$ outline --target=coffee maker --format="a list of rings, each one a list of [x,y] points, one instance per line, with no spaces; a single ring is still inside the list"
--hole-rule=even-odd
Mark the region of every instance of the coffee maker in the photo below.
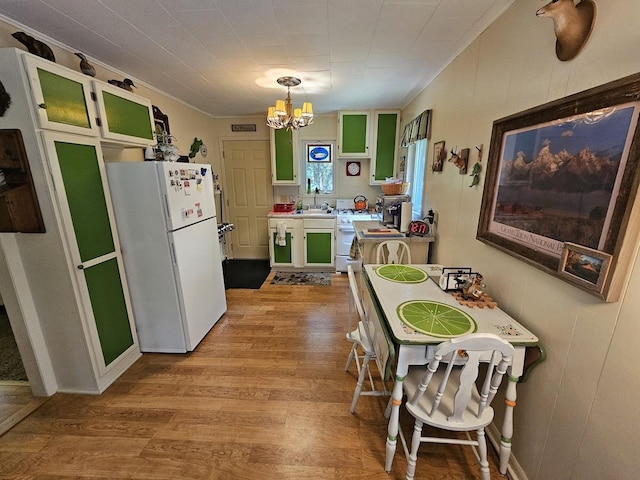
[[[400,227],[400,222],[401,206],[403,202],[410,202],[410,195],[400,194],[402,195],[382,195],[376,198],[376,210],[378,217],[378,219],[383,225],[398,228]]]

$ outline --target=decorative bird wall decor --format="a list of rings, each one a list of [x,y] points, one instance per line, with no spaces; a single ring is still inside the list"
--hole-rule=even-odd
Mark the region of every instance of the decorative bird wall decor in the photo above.
[[[75,52],[76,57],[77,55],[81,60],[79,67],[80,65],[80,70],[86,75],[93,77],[95,77],[96,73],[96,70],[94,66],[90,64],[85,55],[79,52]]]
[[[190,148],[189,158],[194,158],[198,152],[199,152],[202,145],[203,145],[203,140],[199,139],[196,137],[193,142]]]
[[[4,116],[5,113],[9,107],[11,103],[11,98],[1,81],[0,83],[0,117]]]
[[[11,35],[28,48],[26,49],[31,53],[51,61],[55,63],[55,57],[51,48],[46,44],[23,32],[19,31]]]
[[[536,16],[541,17],[549,17],[553,19],[556,38],[556,55],[559,60],[564,61],[570,60],[577,56],[589,38],[595,22],[596,12],[596,3],[592,0],[582,0],[578,3],[574,5],[574,0],[551,0],[549,3],[536,11]]]
[[[137,88],[136,87],[133,82],[133,81],[128,78],[126,78],[122,80],[123,81],[112,79],[108,80],[108,83],[119,87],[131,92],[133,92],[133,88]]]

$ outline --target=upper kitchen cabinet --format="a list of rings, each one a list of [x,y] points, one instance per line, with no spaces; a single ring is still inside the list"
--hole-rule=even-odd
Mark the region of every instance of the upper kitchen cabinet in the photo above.
[[[154,136],[152,106],[149,100],[107,83],[92,81],[98,107],[98,121],[102,139],[107,143],[130,145],[146,146],[154,143]]]
[[[30,86],[38,126],[43,129],[90,136],[98,137],[100,133],[96,122],[95,102],[91,98],[91,81],[89,77],[39,57],[23,52],[22,56]]]
[[[374,146],[371,164],[371,178],[370,185],[379,184],[384,182],[386,178],[394,176],[398,150],[398,136],[400,120],[400,111],[385,111],[381,110],[374,112],[374,123],[373,127],[374,135]]]
[[[272,185],[299,185],[297,150],[297,136],[292,130],[286,129],[271,129],[270,136],[272,179]]]
[[[366,158],[370,157],[370,118],[371,116],[369,111],[344,111],[339,113],[338,120],[338,157],[345,157]]]

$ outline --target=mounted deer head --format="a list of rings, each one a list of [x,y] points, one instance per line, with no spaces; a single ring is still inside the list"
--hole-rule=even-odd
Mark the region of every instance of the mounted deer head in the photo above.
[[[541,17],[549,17],[553,19],[556,38],[556,54],[559,60],[564,61],[573,59],[581,50],[589,37],[595,22],[596,10],[596,3],[592,0],[582,0],[578,4],[574,4],[574,0],[552,0],[548,4],[536,11],[536,16]]]

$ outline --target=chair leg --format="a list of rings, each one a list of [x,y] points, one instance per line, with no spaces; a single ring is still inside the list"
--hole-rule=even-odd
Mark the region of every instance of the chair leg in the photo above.
[[[477,430],[478,450],[482,479],[485,480],[490,480],[490,475],[489,464],[487,458],[487,447],[484,428]]]
[[[351,362],[354,360],[354,356],[357,355],[357,343],[353,343],[353,345],[347,360],[344,370],[347,371],[349,370]]]
[[[370,353],[366,353],[361,366],[356,387],[352,401],[350,412],[353,414],[355,411],[356,405],[361,392],[370,359],[371,356]]]
[[[418,450],[421,442],[421,438],[423,425],[422,421],[416,420],[412,437],[410,454],[407,460],[407,467],[406,480],[413,480],[415,472]]]

